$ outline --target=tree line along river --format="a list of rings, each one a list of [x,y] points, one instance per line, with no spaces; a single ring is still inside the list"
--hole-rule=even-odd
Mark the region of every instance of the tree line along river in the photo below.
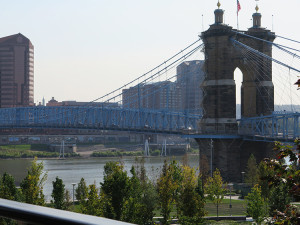
[[[44,186],[44,193],[47,201],[51,201],[51,195],[53,187],[52,182],[57,176],[62,179],[65,185],[65,188],[69,190],[72,196],[73,190],[72,183],[79,183],[80,179],[83,177],[88,185],[95,183],[97,187],[101,187],[99,183],[103,181],[104,164],[109,161],[119,161],[124,164],[124,167],[128,174],[130,174],[131,165],[136,165],[136,157],[126,157],[120,158],[114,157],[116,158],[100,158],[68,159],[63,160],[57,159],[50,159],[38,160],[38,162],[44,161],[44,172],[46,172],[48,176],[47,180]],[[31,165],[32,159],[13,159],[9,160],[0,160],[0,172],[1,176],[5,171],[14,176],[17,186],[18,186],[27,173],[27,168]],[[182,163],[182,156],[176,157],[153,157],[145,158],[145,162],[144,164],[149,178],[155,180],[157,179],[165,159],[170,160],[174,159]],[[198,168],[198,156],[193,155],[188,155],[188,163],[191,167]]]

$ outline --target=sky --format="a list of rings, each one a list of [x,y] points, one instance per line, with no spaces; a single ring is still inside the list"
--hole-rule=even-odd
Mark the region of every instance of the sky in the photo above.
[[[1,4],[0,21],[0,37],[21,33],[30,39],[35,49],[34,94],[36,103],[41,101],[43,97],[48,101],[53,97],[59,101],[73,100],[80,101],[91,101],[130,81],[158,65],[196,40],[201,32],[208,29],[210,24],[214,23],[214,11],[217,7],[217,0],[101,0],[12,0],[8,1],[0,0]],[[300,0],[259,0],[259,11],[262,15],[262,26],[274,31],[276,34],[300,41],[299,16]],[[239,14],[239,30],[245,30],[252,26],[252,15],[255,11],[256,0],[240,0],[241,10]],[[235,28],[237,27],[236,6],[237,0],[220,0],[221,7],[225,12],[225,23]]]

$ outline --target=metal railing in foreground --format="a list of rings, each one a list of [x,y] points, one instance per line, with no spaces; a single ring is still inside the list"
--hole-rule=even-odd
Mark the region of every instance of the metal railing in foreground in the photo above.
[[[23,203],[8,200],[4,199],[0,199],[0,216],[13,219],[27,223],[32,224],[51,225],[55,224],[72,225],[78,224],[95,225],[128,225],[131,223],[127,223],[100,217],[86,215],[67,211],[50,208],[39,206]]]

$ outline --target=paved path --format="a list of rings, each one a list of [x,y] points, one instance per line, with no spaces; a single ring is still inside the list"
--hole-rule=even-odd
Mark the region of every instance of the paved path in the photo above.
[[[242,200],[244,199],[239,199],[239,196],[231,196],[231,199],[238,200]],[[226,196],[228,195],[224,196],[224,199],[230,199],[230,196]]]

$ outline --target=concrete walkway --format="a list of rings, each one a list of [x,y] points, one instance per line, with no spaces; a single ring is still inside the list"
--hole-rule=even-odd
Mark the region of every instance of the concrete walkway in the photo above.
[[[239,200],[243,201],[243,199],[239,199],[239,196],[233,195],[235,196],[231,196],[231,199],[235,200]],[[230,196],[226,195],[225,197],[224,195],[224,199],[230,199]]]

